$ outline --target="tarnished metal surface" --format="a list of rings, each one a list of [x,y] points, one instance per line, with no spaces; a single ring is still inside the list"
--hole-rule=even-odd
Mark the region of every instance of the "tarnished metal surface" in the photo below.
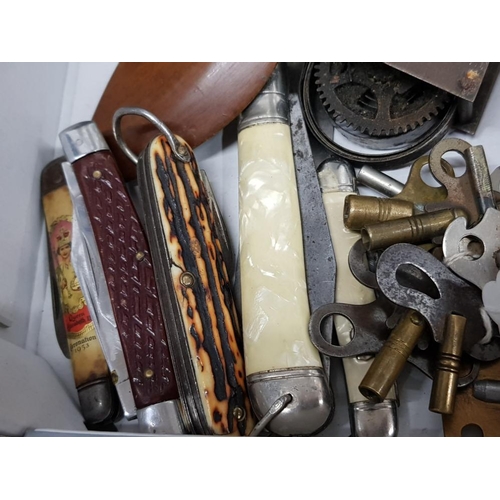
[[[312,315],[309,328],[312,341],[321,352],[333,357],[348,357],[379,353],[391,331],[406,310],[397,306],[389,301],[384,296],[380,296],[377,300],[369,304],[362,305],[340,304],[328,304],[320,308]],[[345,346],[338,346],[327,343],[321,335],[321,323],[329,316],[337,314],[345,317],[353,324],[353,340]],[[408,361],[428,377],[433,378],[434,350],[429,348],[423,350],[417,349],[409,356]],[[474,379],[467,379],[463,381],[463,386],[471,383]]]
[[[465,141],[455,138],[450,138],[442,141],[433,148],[429,157],[429,167],[435,178],[444,185],[448,193],[445,202],[454,206],[463,208],[469,214],[469,223],[473,225],[479,221],[483,214],[486,207],[495,206],[489,173],[484,154],[480,154],[477,148],[471,151],[471,145]],[[442,164],[442,156],[449,152],[455,152],[460,154],[466,162],[466,172],[459,177],[451,177],[445,170]],[[426,206],[426,210],[434,210],[442,205],[430,203]]]
[[[356,167],[367,165],[385,169],[399,168],[424,154],[434,145],[446,135],[450,128],[455,115],[456,105],[452,104],[438,123],[423,135],[418,142],[410,147],[398,150],[390,153],[377,155],[358,152],[339,145],[334,141],[332,121],[319,98],[312,73],[315,63],[306,63],[300,90],[300,97],[304,107],[304,116],[310,131],[322,146],[335,155],[351,163]]]
[[[248,376],[248,390],[251,395],[253,407],[258,418],[264,418],[276,401],[285,394],[289,394],[292,398],[285,408],[269,422],[268,427],[270,431],[282,436],[312,435],[319,432],[326,427],[332,417],[333,399],[329,385],[323,369],[310,367],[298,367],[286,369],[255,373]]]
[[[109,151],[109,148],[97,126],[92,120],[85,122],[81,122],[67,128],[61,133],[60,138],[67,162],[73,163],[82,158],[98,151]]]
[[[396,195],[396,199],[406,200],[410,201],[419,207],[423,208],[426,203],[439,202],[445,200],[447,196],[447,192],[446,188],[442,186],[436,187],[430,186],[423,181],[421,174],[423,168],[429,164],[429,156],[423,156],[415,161],[411,167],[407,181],[400,193]],[[453,178],[454,173],[453,169],[449,163],[442,159],[442,166],[444,171]]]
[[[443,250],[447,265],[457,274],[482,289],[489,282],[495,280],[499,270],[500,244],[500,212],[490,207],[486,212],[482,219],[475,227],[468,229],[464,218],[458,218],[448,226],[443,239]]]
[[[350,250],[348,260],[349,266],[352,273],[358,281],[368,287],[374,289],[378,289],[378,285],[376,278],[375,271],[370,269],[368,257],[368,252],[363,244],[362,240],[358,240]],[[377,254],[370,252],[370,255],[375,255],[378,261],[379,254]]]
[[[286,83],[286,74],[283,68],[283,64],[278,64],[264,88],[254,99],[248,107],[241,113],[237,131],[241,131],[248,127],[268,123],[278,123],[289,124],[289,113],[287,97],[284,91],[287,88]]]
[[[287,405],[292,401],[292,396],[287,393],[280,397],[273,403],[269,409],[257,423],[254,428],[250,434],[250,436],[257,436],[261,434],[269,423],[278,415],[282,412]]]
[[[289,96],[290,110],[290,123],[293,149],[296,172],[297,188],[301,212],[308,296],[311,313],[321,306],[335,300],[336,262],[321,191],[307,131],[297,91],[298,80],[292,72],[292,89]],[[333,322],[330,318],[324,326],[324,334],[331,342],[333,334]],[[326,356],[322,356],[323,365],[329,379],[330,359]]]
[[[300,106],[296,95],[291,95],[290,99],[291,107],[291,125],[298,193],[301,210],[309,301],[312,311],[329,301],[334,300],[335,290],[336,263],[324,207],[322,201],[321,191],[304,123],[301,117]]]
[[[324,62],[315,64],[315,81],[320,98],[338,129],[353,141],[377,149],[387,149],[396,148],[417,142],[422,135],[436,124],[439,114],[453,99],[449,94],[381,63],[373,62]]]
[[[489,64],[488,62],[389,62],[384,64],[386,64],[446,91],[456,96],[473,102],[478,92]]]
[[[486,329],[480,313],[482,302],[480,290],[459,278],[443,264],[423,249],[412,245],[403,243],[391,246],[381,255],[377,267],[377,281],[382,292],[390,300],[399,305],[417,310],[425,317],[431,327],[434,338],[437,342],[442,343],[445,329],[446,318],[452,313],[457,313],[467,318],[467,323],[463,345],[464,351],[468,352],[473,358],[484,361],[490,361],[500,358],[500,339],[498,335],[498,329],[494,329],[493,339],[487,344],[478,344],[486,336]],[[402,266],[413,266],[425,273],[434,284],[438,294],[433,297],[416,289],[401,285],[397,277],[398,271]]]
[[[182,407],[179,400],[166,401],[138,410],[138,414],[139,428],[140,432],[151,434],[156,434],[177,435],[186,433],[186,429],[183,423],[184,421],[182,411]]]
[[[335,303],[325,305],[316,310],[311,316],[309,328],[311,340],[319,351],[333,357],[349,357],[377,353],[383,345],[390,331],[387,325],[388,318],[394,313],[395,305],[380,296],[377,300],[368,304],[358,305]],[[325,340],[321,333],[322,327],[322,322],[332,315],[339,315],[348,319],[353,324],[353,337],[351,342],[343,346],[333,345]]]
[[[483,146],[472,146],[466,150],[465,155],[467,166],[470,169],[474,187],[477,195],[477,202],[480,213],[484,214],[487,209],[496,207],[490,174]]]
[[[350,418],[352,423],[351,426],[353,430],[353,437],[396,437],[398,433],[397,408],[398,403],[394,400],[386,400],[379,403],[375,403],[371,401],[362,401],[353,403],[349,408]]]
[[[367,251],[362,242],[358,241],[352,248],[349,257],[349,264],[351,271],[358,281],[371,288],[379,291],[379,286],[376,277],[376,268],[377,262],[382,252],[371,252]],[[435,290],[432,281],[429,280],[426,274],[416,267],[402,267],[398,272],[398,278],[403,286],[414,288],[422,292],[432,296]]]

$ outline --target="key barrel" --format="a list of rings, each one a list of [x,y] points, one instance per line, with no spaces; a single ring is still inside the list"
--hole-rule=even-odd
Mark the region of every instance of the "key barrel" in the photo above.
[[[433,383],[429,407],[430,411],[443,414],[452,414],[454,409],[460,365],[463,339],[465,330],[466,318],[455,314],[451,314],[448,318],[444,340],[440,350],[440,354],[436,366],[436,371]]]
[[[361,394],[369,400],[380,402],[384,400],[393,385],[402,371],[407,360],[417,343],[425,327],[425,320],[418,312],[410,310],[395,328],[374,360],[362,381],[359,387]]]

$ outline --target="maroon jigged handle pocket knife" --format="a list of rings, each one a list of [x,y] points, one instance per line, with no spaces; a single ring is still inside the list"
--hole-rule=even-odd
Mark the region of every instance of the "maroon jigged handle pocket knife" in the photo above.
[[[170,433],[192,432],[192,427],[185,417],[179,402],[179,395],[161,311],[148,243],[141,223],[109,147],[94,122],[88,121],[71,126],[60,133],[60,138],[66,158],[72,165],[89,217],[99,254],[119,337],[117,344],[123,351],[141,430],[149,432]]]

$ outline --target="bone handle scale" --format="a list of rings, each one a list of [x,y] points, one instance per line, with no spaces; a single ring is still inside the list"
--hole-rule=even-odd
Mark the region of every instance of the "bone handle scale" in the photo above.
[[[362,284],[354,277],[350,270],[348,263],[349,251],[359,238],[359,233],[345,228],[343,222],[344,198],[355,193],[323,189],[323,199],[337,262],[336,302],[351,304],[365,304],[375,301],[375,295],[373,291]],[[358,387],[373,360],[362,360],[355,358],[342,358],[350,403],[368,400],[359,392]],[[343,346],[349,343],[351,339],[352,324],[345,318],[338,316],[334,320],[339,344]],[[386,399],[395,399],[395,392],[393,387]]]

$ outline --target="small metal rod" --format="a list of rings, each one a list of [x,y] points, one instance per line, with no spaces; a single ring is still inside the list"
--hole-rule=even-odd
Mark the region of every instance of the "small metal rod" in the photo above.
[[[369,166],[364,166],[357,172],[356,179],[359,183],[367,187],[369,187],[389,197],[392,197],[400,194],[405,185],[389,176]]]
[[[275,417],[281,413],[292,400],[292,396],[287,393],[279,398],[272,404],[270,408],[262,418],[255,426],[249,435],[250,437],[254,437],[259,435],[264,429]]]
[[[492,403],[500,404],[500,381],[496,380],[486,379],[474,382],[473,389],[473,396],[478,399],[485,402]]]

